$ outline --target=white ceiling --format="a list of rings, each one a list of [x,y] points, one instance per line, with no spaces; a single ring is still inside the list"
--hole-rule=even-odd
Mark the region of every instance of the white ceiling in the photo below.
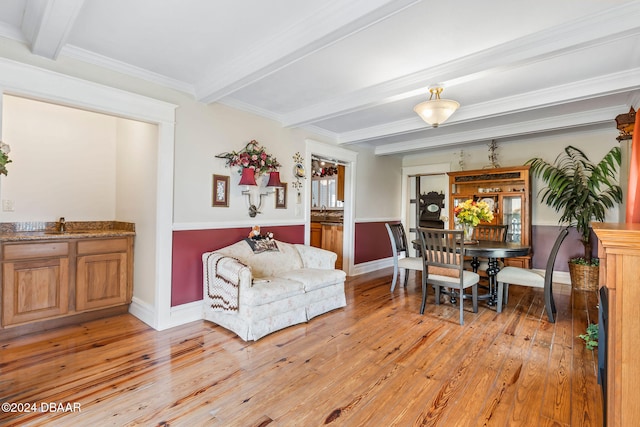
[[[545,132],[559,132],[580,127],[613,127],[615,116],[640,103],[640,0],[543,0],[531,1],[495,0],[460,0],[453,2],[418,0],[5,0],[0,2],[0,36],[25,43],[34,54],[53,59],[70,57],[109,68],[188,93],[203,103],[218,102],[280,121],[284,126],[309,128],[345,145],[358,144],[374,147],[377,154],[416,154],[431,148],[479,143]],[[413,106],[426,99],[429,85],[444,85],[443,97],[457,100],[462,107],[438,129],[429,128],[413,111]]]

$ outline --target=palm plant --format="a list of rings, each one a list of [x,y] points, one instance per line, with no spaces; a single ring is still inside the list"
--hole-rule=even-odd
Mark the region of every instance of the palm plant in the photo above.
[[[604,222],[606,210],[613,207],[622,201],[622,189],[616,182],[617,169],[621,164],[621,151],[619,147],[612,148],[598,164],[593,164],[581,150],[572,146],[567,146],[554,162],[550,163],[540,158],[529,159],[526,163],[531,165],[531,174],[541,178],[548,186],[539,191],[540,200],[561,213],[559,223],[575,226],[581,236],[581,240],[584,247],[584,259],[590,266],[592,249],[590,223],[594,220]]]

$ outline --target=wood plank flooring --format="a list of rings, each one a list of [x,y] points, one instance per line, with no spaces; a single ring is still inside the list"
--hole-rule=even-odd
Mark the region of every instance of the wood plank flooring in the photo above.
[[[501,315],[481,303],[476,315],[467,303],[464,326],[458,325],[458,309],[447,302],[436,307],[431,288],[425,315],[419,315],[421,292],[418,273],[410,272],[409,286],[390,293],[391,268],[348,279],[346,286],[348,306],[248,344],[213,323],[199,321],[159,333],[128,314],[1,342],[0,350],[0,401],[35,405],[10,408],[21,412],[0,412],[0,426],[17,426],[349,426],[602,426],[601,394],[596,379],[596,353],[586,350],[578,335],[597,318],[597,293],[556,288],[557,323],[547,323],[541,290],[511,286],[509,303]]]

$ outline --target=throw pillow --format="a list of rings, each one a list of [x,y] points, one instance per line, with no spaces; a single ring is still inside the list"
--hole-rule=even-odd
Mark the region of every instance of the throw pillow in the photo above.
[[[266,240],[264,239],[258,240],[246,238],[244,240],[249,244],[255,255],[263,252],[274,251],[279,251],[277,244],[275,240]]]

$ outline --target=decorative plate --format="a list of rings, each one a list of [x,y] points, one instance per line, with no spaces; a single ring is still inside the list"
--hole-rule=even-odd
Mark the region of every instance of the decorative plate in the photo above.
[[[492,198],[483,198],[479,200],[482,202],[488,203],[487,204],[492,212],[494,212],[495,202],[496,201]]]
[[[294,176],[298,178],[304,178],[306,173],[305,170],[304,166],[302,163],[298,163],[294,165]]]

